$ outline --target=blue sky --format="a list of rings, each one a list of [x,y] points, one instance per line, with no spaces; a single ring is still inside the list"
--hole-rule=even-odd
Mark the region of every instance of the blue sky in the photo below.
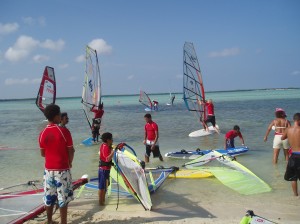
[[[0,4],[0,99],[21,98],[32,98],[36,97],[41,77],[45,66],[54,67],[57,81],[57,97],[81,96],[84,73],[84,63],[81,56],[85,53],[85,45],[91,44],[98,50],[99,56],[103,91],[103,95],[120,94],[138,94],[141,88],[148,93],[182,92],[183,46],[185,41],[193,42],[196,50],[202,73],[206,91],[214,91],[244,89],[300,87],[300,1],[296,0],[226,0],[129,0],[125,1],[117,0],[104,1],[100,0],[70,1],[71,0],[32,1],[2,0]]]

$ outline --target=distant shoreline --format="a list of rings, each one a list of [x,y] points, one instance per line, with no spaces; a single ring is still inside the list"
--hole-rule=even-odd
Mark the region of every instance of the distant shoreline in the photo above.
[[[206,91],[206,93],[213,93],[230,92],[245,92],[249,91],[268,90],[291,90],[300,89],[300,88],[292,87],[288,87],[290,88],[270,88],[252,89],[245,89],[227,90],[210,91]],[[15,98],[17,99],[11,98],[13,99],[0,99],[0,103],[2,101],[17,101],[30,100],[34,100],[37,98],[25,98],[19,99],[21,98]],[[121,94],[118,94],[114,95],[103,95],[103,97],[107,97],[128,96],[139,96],[139,94],[125,94],[119,95]],[[82,96],[72,96],[68,97],[57,97],[57,99],[66,99],[79,98]],[[167,92],[165,93],[149,93],[149,95],[162,95],[166,94],[167,95],[171,93]],[[172,94],[180,94],[183,92],[175,92]]]

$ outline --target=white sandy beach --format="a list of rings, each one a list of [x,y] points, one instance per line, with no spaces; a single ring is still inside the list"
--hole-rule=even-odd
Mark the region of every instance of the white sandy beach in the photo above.
[[[169,182],[169,185],[158,190],[152,197],[153,207],[152,211],[144,211],[143,207],[134,199],[120,199],[118,208],[116,211],[117,203],[117,198],[107,199],[107,205],[102,207],[98,205],[98,201],[96,197],[92,199],[77,199],[70,203],[68,219],[69,223],[107,223],[107,224],[120,222],[123,223],[204,223],[202,224],[221,223],[233,224],[239,223],[246,211],[251,209],[258,215],[266,218],[277,223],[288,223],[293,224],[299,223],[300,215],[299,210],[300,198],[291,196],[284,198],[280,195],[272,200],[268,197],[268,193],[251,196],[246,196],[237,194],[230,200],[226,199],[226,194],[231,193],[229,189],[214,192],[215,196],[212,197],[207,194],[205,189],[199,189],[199,194],[195,195],[186,192],[184,195],[182,188],[179,193],[173,193],[167,189],[172,187]],[[58,210],[54,216],[54,220],[60,221]],[[29,221],[30,224],[41,223],[37,221]],[[162,196],[164,200],[161,200]]]

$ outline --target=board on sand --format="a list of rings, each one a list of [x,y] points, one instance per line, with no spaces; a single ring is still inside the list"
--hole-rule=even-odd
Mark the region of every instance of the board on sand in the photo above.
[[[189,136],[190,137],[200,137],[210,135],[216,133],[217,133],[213,126],[209,126],[208,129],[209,127],[209,131],[204,130],[206,129],[201,129],[190,133]],[[220,126],[216,125],[216,128],[219,129],[219,127]]]
[[[170,178],[186,178],[190,179],[203,178],[212,177],[213,175],[209,172],[204,171],[195,169],[196,170],[190,169],[181,169],[177,171],[173,173],[172,173],[167,177]]]
[[[194,151],[186,150],[182,149],[181,151],[173,152],[169,152],[165,154],[165,157],[171,158],[182,159],[195,159],[199,157],[200,156],[210,153],[212,150],[202,150],[198,149]],[[242,147],[231,148],[224,150],[226,149],[214,149],[214,151],[216,151],[220,153],[225,155],[236,156],[242,154],[243,154],[249,150],[250,149],[246,146],[242,146]]]

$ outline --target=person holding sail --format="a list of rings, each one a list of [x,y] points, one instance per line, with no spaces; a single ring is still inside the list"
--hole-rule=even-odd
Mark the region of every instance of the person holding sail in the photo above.
[[[92,108],[91,107],[91,112],[94,112],[94,116],[92,126],[92,130],[93,140],[94,142],[99,141],[99,137],[100,133],[99,133],[102,117],[104,113],[103,106],[103,102],[99,104],[97,108],[96,108],[94,104]]]
[[[204,109],[205,111],[207,107],[207,117],[203,120],[201,120],[202,123],[204,128],[208,133],[209,131],[209,129],[207,123],[210,122],[217,133],[219,133],[219,130],[216,125],[216,121],[214,111],[214,105],[212,99],[207,100],[209,101],[204,101],[198,100],[198,102],[200,105],[204,105]]]

